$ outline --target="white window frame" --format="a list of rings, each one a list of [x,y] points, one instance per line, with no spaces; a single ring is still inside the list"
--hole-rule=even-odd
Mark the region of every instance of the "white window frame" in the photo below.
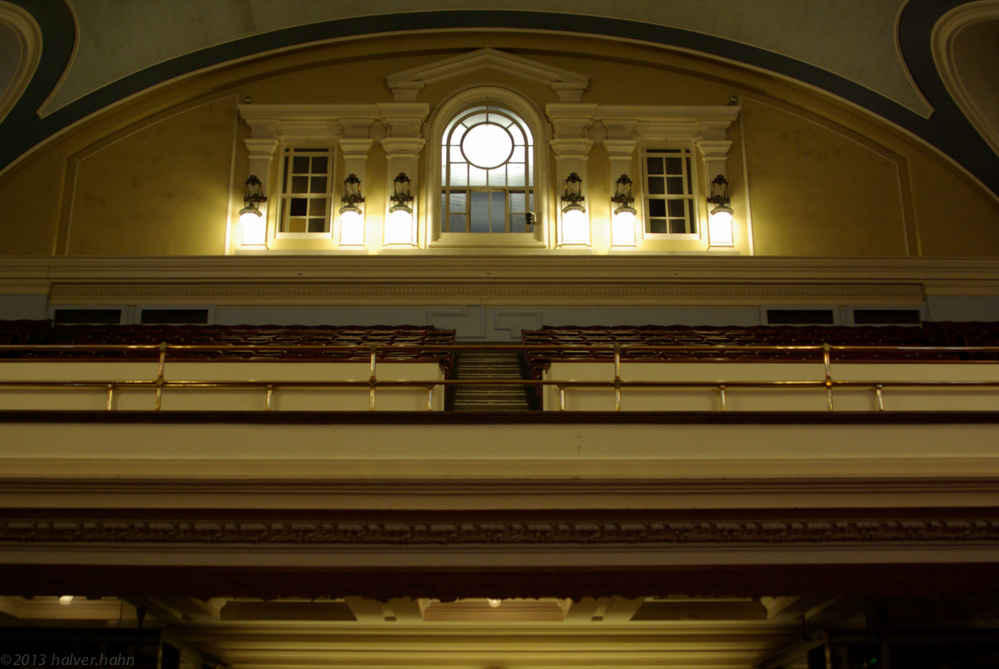
[[[534,142],[530,129],[518,116],[507,109],[493,104],[476,106],[466,110],[454,118],[442,139],[442,188],[440,228],[451,228],[455,217],[461,216],[465,234],[511,234],[511,217],[533,210],[534,190]],[[513,141],[508,159],[496,167],[503,167],[502,184],[492,183],[493,175],[489,172],[487,184],[473,185],[470,177],[473,169],[483,171],[464,154],[465,148],[464,139],[471,130],[461,132],[456,123],[480,115],[485,116],[487,120],[484,124],[504,127],[504,118],[507,122],[507,132]],[[488,224],[493,220],[492,209],[493,193],[501,194],[503,211],[502,218],[504,230],[485,233],[472,232],[472,222],[474,193],[490,193],[488,206],[490,213]],[[514,186],[509,185],[509,165],[524,165],[523,184]],[[465,197],[464,212],[451,212],[447,195],[453,195],[459,192]],[[466,184],[449,184],[453,177],[452,169],[459,166],[464,172]],[[457,132],[462,134],[461,146],[458,150],[464,160],[454,160],[455,146],[452,142]],[[511,210],[512,197],[518,193],[523,195],[524,207],[515,211]],[[516,140],[523,139],[520,154],[522,160],[518,160]],[[520,138],[514,137],[510,130],[514,126],[521,134]]]
[[[272,196],[278,206],[274,208],[274,239],[305,239],[318,240],[333,239],[334,228],[336,223],[333,213],[336,196],[334,181],[336,174],[336,151],[333,144],[325,143],[282,143],[278,150],[279,161],[278,176]],[[327,202],[325,227],[329,229],[319,232],[285,232],[281,230],[287,217],[286,206],[295,194],[285,192],[285,182],[288,177],[286,164],[291,164],[295,155],[294,150],[324,150],[328,156],[327,175],[327,188],[324,196]]]
[[[665,144],[647,144],[641,147],[640,154],[642,210],[642,234],[645,239],[654,240],[679,240],[696,241],[704,238],[704,224],[700,202],[700,175],[698,153],[693,143],[669,142]],[[664,187],[666,193],[653,195],[649,193],[648,156],[662,156],[665,161],[671,151],[681,151],[680,157],[688,162],[687,184],[691,192],[678,196],[668,194],[668,187]],[[675,233],[671,232],[659,233],[651,232],[652,218],[650,208],[650,200],[689,200],[690,206],[687,227],[694,226],[696,232]],[[664,170],[664,184],[666,175]]]
[[[548,144],[551,138],[551,132],[541,113],[526,97],[512,90],[496,86],[481,86],[458,92],[441,104],[426,127],[427,148],[426,153],[426,212],[421,223],[421,240],[426,247],[491,247],[546,248],[551,237],[549,222],[554,219],[550,214],[551,196],[548,192],[549,172]],[[472,107],[485,105],[504,108],[517,115],[525,124],[533,137],[533,184],[535,224],[533,232],[475,233],[467,232],[441,233],[441,196],[446,166],[442,159],[442,149],[447,127],[456,118]]]

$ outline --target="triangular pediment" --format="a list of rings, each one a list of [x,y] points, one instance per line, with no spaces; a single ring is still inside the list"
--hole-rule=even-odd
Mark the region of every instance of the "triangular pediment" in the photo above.
[[[387,84],[394,94],[396,102],[412,102],[425,85],[479,70],[487,69],[510,74],[550,86],[559,96],[561,102],[580,102],[582,93],[588,88],[589,78],[583,75],[489,48],[484,48],[387,76]]]

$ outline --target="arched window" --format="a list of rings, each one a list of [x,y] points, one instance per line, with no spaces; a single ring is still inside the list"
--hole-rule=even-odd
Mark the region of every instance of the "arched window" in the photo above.
[[[511,110],[495,105],[483,105],[463,110],[447,125],[442,138],[442,160],[440,233],[523,233],[534,232],[528,225],[527,212],[534,212],[534,140],[527,123]]]

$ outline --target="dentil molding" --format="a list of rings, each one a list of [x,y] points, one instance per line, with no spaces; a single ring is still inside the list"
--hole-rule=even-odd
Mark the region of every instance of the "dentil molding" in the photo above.
[[[538,522],[391,522],[213,521],[20,520],[0,521],[0,544],[100,543],[105,544],[160,544],[345,545],[406,546],[445,545],[612,545],[793,544],[938,543],[994,543],[999,541],[999,518],[948,519],[779,521],[606,522],[602,520]]]

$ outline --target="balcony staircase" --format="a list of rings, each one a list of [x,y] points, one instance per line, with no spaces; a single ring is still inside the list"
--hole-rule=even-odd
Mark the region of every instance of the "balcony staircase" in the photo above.
[[[499,385],[456,385],[449,397],[448,410],[458,412],[483,412],[528,411],[533,409],[526,387],[521,385]],[[516,351],[462,351],[456,354],[453,378],[460,380],[521,380],[529,378],[525,367]]]

